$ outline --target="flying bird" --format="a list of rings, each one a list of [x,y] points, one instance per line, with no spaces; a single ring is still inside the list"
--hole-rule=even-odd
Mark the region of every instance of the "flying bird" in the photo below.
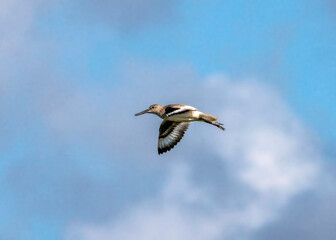
[[[156,115],[163,119],[159,130],[158,149],[158,153],[161,154],[171,150],[183,137],[189,126],[191,121],[199,121],[208,123],[214,125],[222,130],[226,130],[225,129],[222,124],[217,122],[217,117],[212,115],[203,113],[199,111],[195,108],[191,106],[179,104],[173,104],[162,106],[154,104],[147,109],[134,115],[137,116],[147,113],[151,113]]]

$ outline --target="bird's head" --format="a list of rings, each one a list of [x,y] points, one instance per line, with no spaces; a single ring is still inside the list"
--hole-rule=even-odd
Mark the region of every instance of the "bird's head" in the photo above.
[[[138,116],[146,113],[150,113],[155,114],[159,116],[161,115],[162,108],[163,107],[157,104],[152,104],[154,105],[149,106],[149,108],[141,112],[135,114],[135,116]]]

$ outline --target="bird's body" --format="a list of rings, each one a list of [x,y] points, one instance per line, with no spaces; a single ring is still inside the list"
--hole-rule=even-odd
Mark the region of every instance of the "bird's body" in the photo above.
[[[156,115],[163,119],[164,119],[160,127],[159,134],[158,152],[161,154],[171,149],[181,140],[189,126],[191,121],[200,121],[208,123],[218,127],[223,130],[226,130],[222,126],[223,124],[217,122],[217,117],[207,114],[203,113],[199,111],[195,108],[187,105],[177,104],[173,104],[162,106],[155,104],[149,107],[148,109],[134,115],[137,116],[146,113],[151,113]]]
[[[162,118],[168,121],[182,122],[186,122],[197,121],[199,118],[199,114],[200,112],[195,108],[190,106],[177,104],[173,104],[163,107],[164,111]]]

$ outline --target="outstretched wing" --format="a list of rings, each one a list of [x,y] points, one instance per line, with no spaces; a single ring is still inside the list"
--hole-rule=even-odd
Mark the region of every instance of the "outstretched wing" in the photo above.
[[[164,120],[161,125],[160,128],[159,132],[158,149],[158,153],[161,154],[170,150],[183,138],[184,134],[188,128],[190,124],[189,122],[176,122]]]

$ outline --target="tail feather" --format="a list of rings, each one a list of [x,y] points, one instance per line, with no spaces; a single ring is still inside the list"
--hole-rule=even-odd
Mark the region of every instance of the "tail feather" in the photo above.
[[[202,120],[209,122],[212,122],[217,121],[217,117],[213,115],[207,114],[202,113],[200,116]]]

